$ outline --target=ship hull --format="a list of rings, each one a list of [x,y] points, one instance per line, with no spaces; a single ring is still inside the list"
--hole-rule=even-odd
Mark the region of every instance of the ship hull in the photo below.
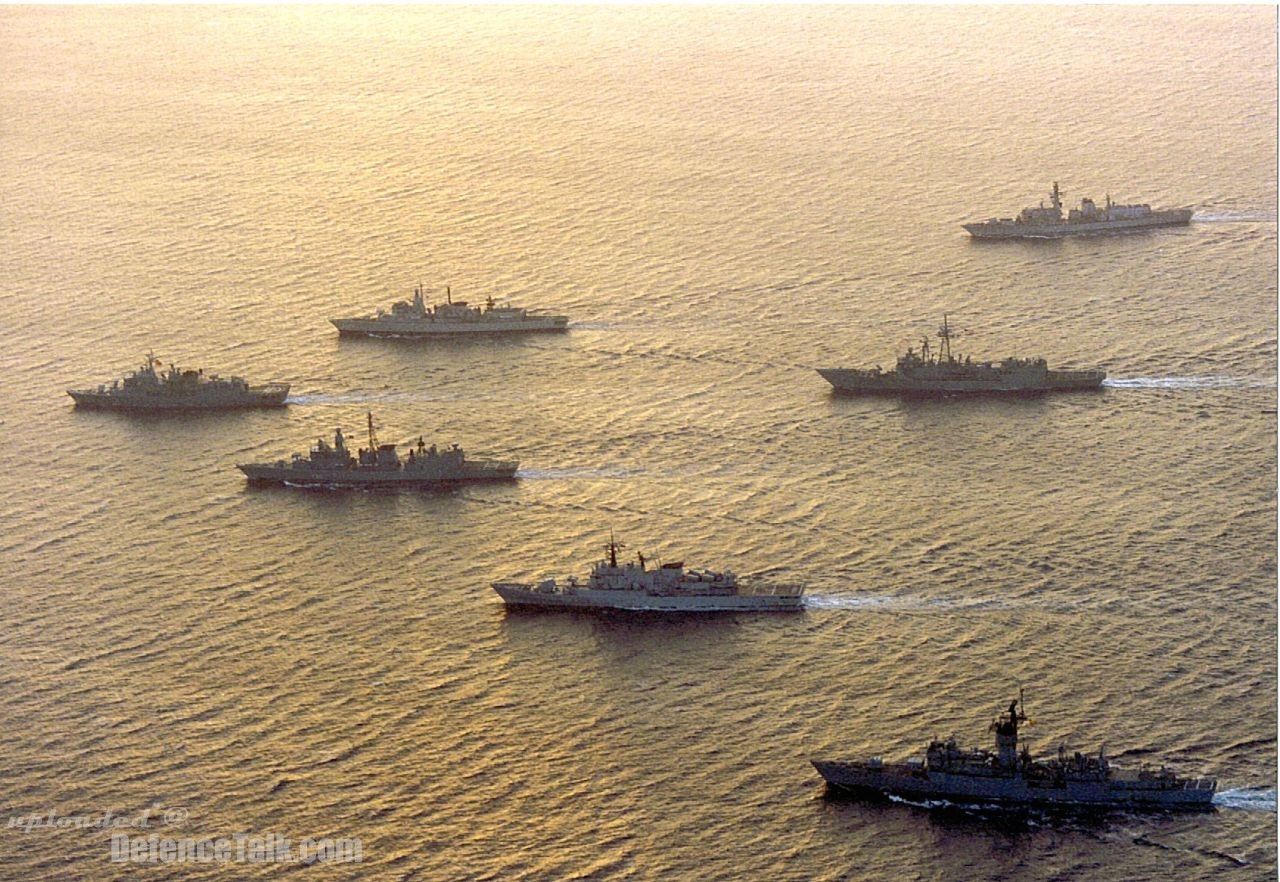
[[[962,804],[998,804],[1055,808],[1105,810],[1124,809],[1200,811],[1211,809],[1216,788],[1211,779],[1194,780],[1184,787],[1168,788],[1143,782],[1067,781],[1057,784],[1033,781],[1020,776],[997,776],[965,775],[888,766],[877,769],[858,763],[813,760],[812,764],[829,785],[839,790],[866,796],[894,796],[910,800],[940,800]]]
[[[934,396],[964,394],[1028,394],[1062,391],[1089,391],[1099,389],[1105,377],[1104,371],[1046,371],[1028,375],[1010,374],[991,377],[961,378],[904,377],[894,372],[879,373],[866,370],[830,368],[816,370],[838,393],[865,395],[903,395]]]
[[[964,228],[973,238],[994,239],[1031,238],[1059,238],[1068,236],[1112,233],[1159,227],[1188,225],[1193,211],[1185,209],[1157,211],[1146,217],[1121,219],[1108,221],[1074,222],[1065,221],[1053,224],[1035,224],[1010,221],[992,221],[964,224]]]
[[[516,464],[493,466],[469,463],[460,470],[434,471],[425,469],[409,471],[396,471],[373,469],[325,469],[295,468],[288,465],[256,464],[241,464],[237,466],[252,484],[323,488],[359,488],[372,489],[441,487],[469,483],[498,482],[515,480]]]
[[[794,612],[803,610],[802,596],[761,594],[668,596],[648,594],[640,591],[609,591],[584,588],[558,590],[554,593],[540,592],[520,583],[493,583],[492,587],[508,606],[529,608],[609,610],[641,612],[691,613],[748,611],[755,612]]]
[[[499,335],[563,331],[567,329],[567,318],[560,316],[531,316],[521,320],[503,321],[435,321],[384,319],[330,319],[342,336],[396,337],[424,338]]]
[[[186,396],[159,394],[155,395],[100,392],[92,390],[67,390],[77,407],[89,409],[147,412],[167,411],[226,410],[281,407],[286,405],[289,386],[281,384],[262,391],[251,391],[245,394],[229,395]]]

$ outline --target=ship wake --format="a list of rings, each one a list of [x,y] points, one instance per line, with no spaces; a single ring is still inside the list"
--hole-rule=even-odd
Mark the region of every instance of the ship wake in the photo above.
[[[640,470],[620,468],[558,468],[546,469],[521,469],[517,471],[516,477],[525,480],[625,479],[641,474]]]
[[[1276,813],[1277,809],[1276,799],[1277,795],[1276,790],[1259,787],[1244,787],[1221,791],[1214,795],[1213,804],[1215,807]]]
[[[1168,389],[1172,390],[1191,389],[1251,388],[1267,388],[1275,386],[1275,382],[1258,378],[1246,377],[1242,378],[1213,375],[1201,376],[1108,378],[1102,382],[1103,387],[1121,389]]]
[[[415,403],[422,402],[463,401],[471,400],[462,391],[419,391],[411,392],[377,391],[325,394],[302,394],[290,395],[286,400],[286,404],[297,406],[352,405]]]
[[[1269,222],[1274,224],[1277,220],[1276,212],[1258,211],[1226,211],[1215,211],[1197,212],[1193,214],[1192,221],[1199,223]]]
[[[979,598],[963,601],[944,599],[931,599],[907,597],[881,596],[856,596],[808,593],[804,597],[804,604],[807,609],[890,609],[900,611],[916,611],[925,612],[939,609],[969,611],[1004,605],[1000,600]]]

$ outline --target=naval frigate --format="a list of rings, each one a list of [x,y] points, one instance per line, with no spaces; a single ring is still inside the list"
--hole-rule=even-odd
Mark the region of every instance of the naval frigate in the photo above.
[[[1083,198],[1079,208],[1072,209],[1064,216],[1062,211],[1061,192],[1058,182],[1054,182],[1049,196],[1051,205],[1024,208],[1016,218],[992,218],[986,221],[963,224],[964,228],[975,238],[1053,238],[1074,235],[1104,233],[1162,226],[1185,225],[1190,222],[1192,211],[1188,209],[1152,209],[1149,204],[1114,204],[1108,194],[1102,207],[1089,198]]]
[[[67,390],[77,406],[98,409],[142,411],[215,410],[270,407],[277,407],[285,405],[290,386],[284,383],[251,385],[241,377],[221,378],[215,374],[206,376],[203,370],[181,370],[172,364],[164,371],[155,355],[149,353],[141,367],[118,380],[89,389]]]
[[[427,307],[422,286],[417,286],[412,301],[398,301],[391,306],[390,312],[380,310],[373,316],[329,319],[342,335],[385,337],[437,337],[525,333],[566,330],[568,321],[566,316],[545,314],[513,306],[496,304],[492,297],[488,297],[483,307],[470,305],[465,301],[453,301],[450,288],[446,286],[446,302]]]
[[[310,487],[341,487],[374,488],[447,486],[464,483],[503,481],[514,479],[518,466],[518,462],[469,460],[457,444],[439,451],[434,443],[428,447],[422,437],[403,459],[396,450],[397,444],[379,443],[375,433],[372,414],[368,413],[368,448],[359,448],[353,456],[340,427],[335,431],[333,445],[320,438],[306,456],[296,452],[290,460],[278,460],[272,463],[241,464],[237,466],[252,483]]]
[[[1000,361],[973,361],[971,357],[953,355],[950,342],[960,336],[945,316],[938,334],[941,344],[937,352],[933,350],[928,337],[923,338],[919,354],[910,346],[906,353],[898,357],[895,370],[884,371],[879,366],[869,369],[839,368],[820,368],[816,371],[840,393],[872,395],[877,394],[924,395],[1037,393],[1051,391],[1096,390],[1107,376],[1105,370],[1050,370],[1043,358],[1006,358]]]
[[[583,581],[573,575],[562,581],[550,578],[534,583],[506,581],[491,584],[508,606],[519,607],[569,608],[653,612],[796,611],[803,609],[803,585],[742,584],[731,571],[686,569],[681,561],[651,566],[643,554],[638,554],[635,562],[619,562],[618,553],[623,547],[611,535],[604,559],[595,563],[588,578]]]
[[[1070,753],[1060,744],[1055,757],[1034,760],[1025,743],[1019,751],[1019,725],[1028,724],[1021,693],[989,726],[995,734],[996,751],[958,746],[954,737],[930,741],[924,758],[886,764],[880,757],[851,761],[811,760],[815,768],[832,788],[864,795],[965,804],[1000,804],[1075,809],[1131,809],[1202,810],[1211,808],[1218,781],[1212,777],[1183,778],[1167,767],[1120,768],[1111,764],[1102,748],[1095,754]]]

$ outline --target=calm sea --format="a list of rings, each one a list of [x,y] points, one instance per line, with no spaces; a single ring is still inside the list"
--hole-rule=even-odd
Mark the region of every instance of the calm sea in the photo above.
[[[153,814],[141,836],[359,838],[364,863],[306,869],[306,878],[413,880],[1000,880],[1275,879],[1276,871],[1277,20],[1272,7],[7,8],[0,10],[0,464],[6,483],[0,538],[0,810],[6,818]],[[989,720],[1024,685],[1035,753],[1076,748],[1221,779],[1217,810],[1205,816],[1120,815],[1094,822],[828,800],[809,757],[914,756],[934,734],[985,745]],[[810,607],[800,616],[662,620],[505,613],[491,580],[586,572],[613,530],[632,552],[807,582]],[[445,493],[337,493],[248,489],[235,463],[286,456],[341,426],[357,437],[370,410],[385,441],[450,444],[522,462],[517,484]],[[1111,378],[1101,393],[1013,400],[906,402],[834,398],[814,367],[883,365],[936,328],[945,312],[974,356],[1042,355],[1053,364],[1105,367]],[[160,419],[74,411],[64,389],[118,378],[152,350],[166,362],[294,385],[287,411]],[[476,301],[491,296],[570,315],[571,331],[552,338],[443,344],[340,340],[326,319],[387,306],[420,284]],[[107,829],[62,827],[0,828],[0,876],[14,879],[275,878],[297,866],[111,863]],[[1068,196],[1195,208],[1189,227],[1072,241],[973,243],[959,225],[1036,204],[1057,179]]]

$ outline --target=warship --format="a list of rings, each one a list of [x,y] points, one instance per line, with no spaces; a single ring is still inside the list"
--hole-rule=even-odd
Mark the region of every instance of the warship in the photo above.
[[[329,319],[342,335],[356,335],[380,337],[433,337],[561,331],[567,329],[568,317],[534,312],[521,308],[497,305],[492,297],[487,298],[483,307],[473,306],[464,301],[453,302],[450,288],[446,287],[446,302],[430,307],[425,305],[423,287],[417,286],[412,301],[398,301],[392,305],[390,313],[380,310],[373,316]]]
[[[180,370],[171,363],[168,370],[161,369],[159,360],[152,354],[148,354],[142,366],[109,386],[102,384],[93,389],[67,390],[77,406],[87,408],[144,411],[195,410],[218,410],[284,406],[290,388],[288,384],[274,383],[251,385],[241,377],[221,378],[216,375],[205,376],[203,370]]]
[[[685,569],[682,562],[661,563],[651,567],[643,554],[638,554],[635,562],[619,563],[618,552],[624,548],[611,537],[606,547],[607,556],[595,564],[586,581],[570,575],[563,583],[551,578],[535,583],[495,582],[491,585],[508,606],[591,609],[651,612],[799,611],[803,608],[803,585],[742,585],[731,571]]]
[[[975,238],[1039,238],[1112,232],[1162,226],[1185,225],[1190,222],[1192,211],[1187,209],[1153,209],[1147,204],[1122,205],[1113,203],[1108,194],[1102,207],[1097,206],[1092,199],[1083,198],[1079,208],[1069,210],[1065,218],[1062,211],[1061,192],[1058,182],[1054,182],[1048,208],[1041,202],[1039,206],[1024,208],[1016,218],[993,218],[986,221],[963,224],[964,228]]]
[[[1096,390],[1107,376],[1104,370],[1050,370],[1043,358],[1028,359],[1011,357],[997,362],[988,361],[974,362],[971,357],[953,356],[950,342],[959,336],[959,332],[951,328],[945,315],[938,335],[942,343],[938,352],[932,351],[928,337],[923,338],[919,354],[912,348],[898,358],[895,370],[884,371],[878,366],[871,369],[822,368],[816,371],[840,393],[863,394],[931,395],[1036,393],[1050,391]]]
[[[1054,758],[1034,760],[1025,744],[1019,751],[1019,725],[1028,722],[1020,689],[1019,697],[990,724],[995,735],[996,751],[960,748],[954,738],[931,740],[924,758],[886,764],[879,756],[860,761],[810,761],[831,787],[864,795],[965,804],[996,804],[1074,809],[1134,809],[1209,810],[1218,784],[1215,778],[1182,778],[1166,767],[1128,769],[1113,767],[1102,748],[1094,755],[1071,753],[1061,744]]]
[[[421,438],[403,459],[396,450],[397,445],[379,443],[375,433],[372,414],[368,413],[368,449],[360,448],[353,456],[339,427],[335,432],[333,445],[319,439],[306,457],[296,452],[290,461],[281,460],[271,463],[237,465],[251,483],[311,487],[348,487],[371,488],[448,486],[453,484],[510,480],[514,478],[519,463],[512,461],[468,461],[458,444],[439,451],[433,443],[429,448]]]

